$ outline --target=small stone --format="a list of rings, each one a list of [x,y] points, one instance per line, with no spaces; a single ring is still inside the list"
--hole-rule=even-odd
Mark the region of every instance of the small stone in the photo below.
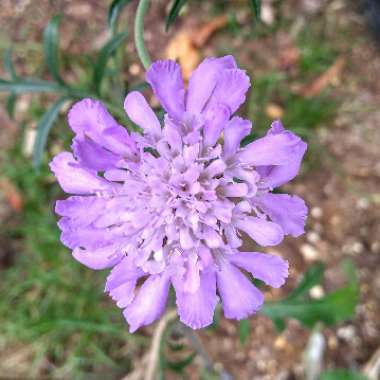
[[[320,241],[320,235],[316,232],[312,231],[306,234],[306,238],[309,242],[314,244]]]
[[[323,297],[325,294],[323,287],[319,285],[315,285],[317,286],[312,287],[309,292],[311,298],[315,299],[319,299]]]
[[[141,72],[141,68],[139,64],[135,63],[134,63],[130,65],[129,69],[129,73],[132,75],[136,76],[140,74]]]
[[[304,259],[309,262],[314,261],[318,259],[320,255],[316,248],[309,244],[304,244],[300,246],[300,251]]]
[[[338,347],[338,341],[336,337],[334,336],[330,336],[332,337],[329,337],[327,342],[329,349],[334,350]]]
[[[342,339],[348,342],[352,341],[352,340],[355,336],[356,335],[355,328],[353,325],[347,325],[349,326],[340,327],[337,331],[337,336]]]
[[[379,253],[380,251],[380,243],[378,242],[374,242],[370,245],[372,246],[370,247],[372,252],[377,253]]]
[[[261,8],[261,19],[264,23],[268,25],[272,25],[275,19],[274,9],[272,4],[267,2],[263,4]]]
[[[367,198],[362,197],[358,199],[356,203],[356,208],[360,210],[367,210],[369,208],[370,204],[368,198]]]
[[[31,157],[33,152],[35,141],[36,140],[37,132],[36,128],[27,128],[25,132],[24,142],[23,147],[23,152],[25,157]]]
[[[263,372],[265,372],[267,369],[267,362],[263,360],[258,360],[256,364],[258,369],[259,370]]]
[[[323,210],[319,207],[314,207],[312,208],[310,213],[312,217],[316,219],[320,219],[323,215]]]
[[[288,344],[286,338],[282,335],[281,335],[277,337],[274,343],[274,347],[278,350],[284,350],[287,346]]]
[[[352,244],[352,250],[354,253],[359,254],[363,252],[364,248],[364,247],[363,243],[362,243],[358,241],[357,241]]]
[[[284,109],[278,105],[273,103],[271,103],[267,105],[265,109],[265,112],[268,117],[272,119],[280,119],[283,117],[284,113]]]

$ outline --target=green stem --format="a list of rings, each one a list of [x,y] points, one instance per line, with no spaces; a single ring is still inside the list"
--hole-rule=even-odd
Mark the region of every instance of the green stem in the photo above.
[[[203,363],[203,365],[207,371],[212,372],[214,371],[214,366],[207,352],[202,343],[194,331],[194,330],[183,324],[181,324],[184,333],[187,337],[191,345],[200,357]]]
[[[151,60],[148,52],[145,46],[144,37],[143,35],[144,31],[144,17],[150,4],[150,0],[140,0],[137,10],[136,14],[134,27],[135,43],[138,55],[145,69],[149,68],[151,64]]]

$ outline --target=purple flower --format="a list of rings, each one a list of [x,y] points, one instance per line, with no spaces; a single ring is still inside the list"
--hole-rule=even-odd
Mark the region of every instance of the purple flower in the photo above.
[[[163,128],[142,94],[133,91],[126,97],[124,105],[129,118],[143,130],[143,134],[130,133],[116,122],[100,102],[86,98],[74,105],[68,116],[69,124],[75,134],[72,147],[74,153],[64,152],[52,159],[51,167],[64,191],[72,195],[68,199],[56,202],[56,212],[62,217],[59,222],[62,242],[73,250],[74,259],[93,269],[113,268],[106,282],[106,290],[123,311],[131,332],[156,320],[164,311],[171,284],[175,289],[178,311],[181,321],[195,329],[211,324],[219,295],[226,318],[243,319],[256,312],[263,305],[263,296],[243,271],[273,287],[282,287],[288,274],[288,263],[279,257],[263,253],[239,251],[244,233],[261,246],[275,246],[287,235],[298,236],[303,233],[307,210],[303,200],[296,196],[272,193],[273,189],[295,178],[307,145],[294,134],[284,129],[279,121],[274,122],[266,135],[241,148],[241,140],[251,132],[251,122],[233,115],[244,101],[250,82],[244,71],[238,68],[232,56],[205,59],[192,74],[186,92],[178,64],[172,61],[156,61],[147,72],[146,78],[166,112]]]

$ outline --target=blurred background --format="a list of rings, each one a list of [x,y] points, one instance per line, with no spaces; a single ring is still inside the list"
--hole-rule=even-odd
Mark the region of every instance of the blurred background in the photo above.
[[[253,83],[247,102],[240,113],[253,121],[252,137],[263,135],[273,119],[281,118],[286,127],[308,139],[309,147],[301,175],[284,189],[305,198],[310,210],[306,234],[298,239],[289,238],[280,246],[268,251],[280,254],[291,262],[290,278],[284,288],[265,291],[269,306],[263,313],[241,323],[225,320],[218,312],[214,325],[198,333],[218,371],[225,371],[237,380],[317,380],[320,366],[323,380],[378,379],[380,362],[380,106],[380,6],[378,1],[310,0],[262,0],[260,22],[257,17],[256,1],[243,0],[174,1],[154,0],[146,18],[146,42],[153,59],[176,58],[182,65],[185,79],[204,56],[233,54],[241,66],[248,71]],[[133,23],[137,1],[112,2],[103,0],[0,0],[0,52],[5,62],[0,68],[0,260],[0,379],[139,379],[144,370],[145,357],[155,325],[130,336],[120,311],[103,292],[105,273],[90,271],[73,260],[69,251],[62,246],[53,210],[55,200],[64,198],[47,167],[53,155],[69,147],[71,134],[64,118],[72,101],[93,93],[108,103],[112,113],[123,122],[122,102],[125,92],[134,88],[145,90],[144,71],[136,55],[133,40]],[[161,379],[216,379],[201,373],[202,362],[178,342],[161,348],[159,374]],[[298,296],[276,303],[282,308],[274,310],[270,303],[285,299],[297,288]],[[147,90],[152,105],[157,107],[157,102]],[[179,4],[179,15],[172,5]]]

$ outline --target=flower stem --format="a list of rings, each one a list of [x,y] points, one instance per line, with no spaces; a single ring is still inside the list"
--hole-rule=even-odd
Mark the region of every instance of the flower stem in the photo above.
[[[201,341],[194,331],[192,329],[185,325],[181,324],[182,329],[184,334],[185,334],[194,350],[195,350],[200,357],[203,363],[204,368],[209,372],[213,372],[214,370],[214,366],[211,359],[210,358]]]
[[[150,4],[150,0],[140,0],[138,6],[135,19],[134,29],[135,43],[138,55],[145,69],[148,69],[151,64],[151,60],[148,52],[145,46],[144,38],[143,34],[144,30],[144,17]]]

